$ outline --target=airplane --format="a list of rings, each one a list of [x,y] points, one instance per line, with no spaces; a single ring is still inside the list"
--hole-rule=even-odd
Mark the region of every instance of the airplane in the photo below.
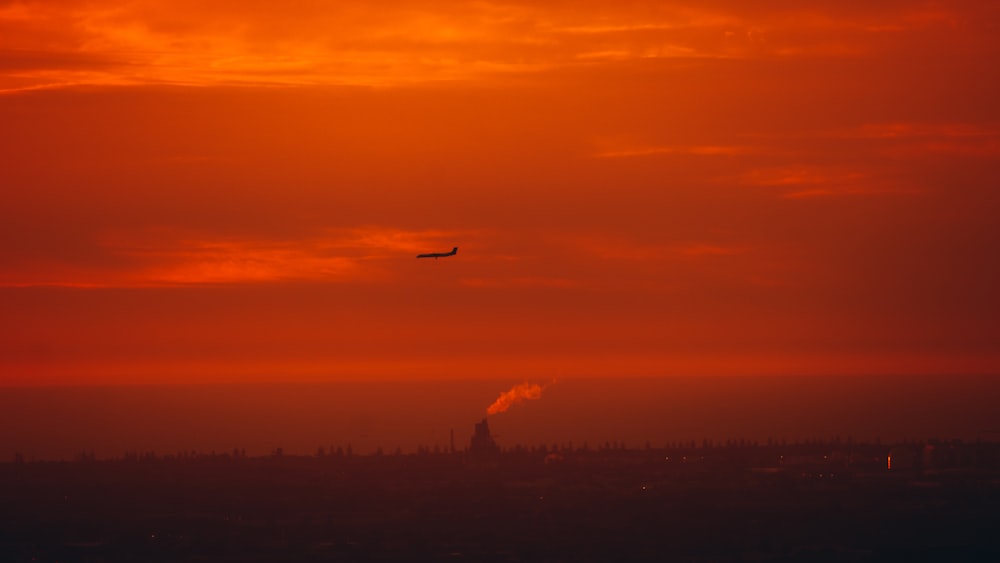
[[[415,257],[417,258],[433,258],[437,259],[438,258],[452,256],[457,253],[458,247],[454,247],[450,252],[444,253],[434,253],[420,254]]]

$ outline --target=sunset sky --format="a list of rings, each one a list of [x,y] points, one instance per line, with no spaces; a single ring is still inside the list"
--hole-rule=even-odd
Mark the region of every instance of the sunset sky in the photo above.
[[[714,375],[992,374],[1000,372],[1000,5],[996,0],[838,2],[708,0],[696,2],[390,0],[378,3],[155,0],[0,1],[0,385],[35,385],[495,378],[544,382],[563,377]],[[417,261],[417,253],[447,251],[457,245],[457,257]]]

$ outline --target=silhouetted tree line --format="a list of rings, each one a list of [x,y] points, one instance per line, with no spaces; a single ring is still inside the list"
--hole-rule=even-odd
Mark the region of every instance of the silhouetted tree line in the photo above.
[[[960,460],[962,464],[1000,464],[1000,443],[993,442],[932,439],[885,444],[879,439],[869,442],[857,442],[849,436],[846,440],[836,436],[829,439],[780,440],[769,438],[762,444],[755,440],[731,439],[717,442],[711,439],[670,441],[658,447],[647,441],[639,448],[628,448],[624,441],[606,441],[594,449],[586,441],[577,446],[574,442],[530,445],[518,444],[501,448],[500,454],[505,456],[542,458],[556,453],[568,459],[620,455],[670,459],[672,455],[682,460],[685,456],[713,459],[738,456],[753,456],[764,463],[781,462],[785,455],[797,460],[805,456],[824,456],[828,459],[848,459],[862,454],[879,457],[884,461],[890,450],[902,448],[913,453],[907,455],[925,463],[944,463],[939,460]],[[72,457],[73,463],[94,463],[100,461],[139,463],[163,461],[195,462],[202,461],[236,461],[267,458],[304,457],[333,461],[357,457],[373,458],[469,456],[469,448],[452,450],[448,447],[417,445],[415,452],[405,452],[398,445],[388,455],[381,445],[371,454],[357,455],[350,444],[346,446],[319,446],[313,456],[288,455],[282,447],[275,447],[268,456],[249,456],[244,448],[234,448],[229,452],[219,453],[215,451],[204,453],[193,450],[182,450],[174,454],[159,455],[154,451],[126,451],[122,456],[101,459],[91,450],[81,450]],[[18,464],[33,463],[17,452],[10,463]]]

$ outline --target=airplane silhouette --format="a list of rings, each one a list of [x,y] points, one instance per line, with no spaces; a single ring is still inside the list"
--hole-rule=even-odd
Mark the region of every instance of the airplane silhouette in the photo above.
[[[433,258],[437,259],[438,258],[452,256],[457,253],[458,247],[454,247],[450,252],[444,253],[434,253],[420,254],[415,257],[417,258]]]

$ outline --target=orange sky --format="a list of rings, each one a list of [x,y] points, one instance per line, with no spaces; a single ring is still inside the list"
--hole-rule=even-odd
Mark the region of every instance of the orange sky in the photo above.
[[[766,9],[746,2],[448,2],[399,0],[377,4],[240,2],[61,0],[0,2],[0,384],[24,385],[369,378],[541,378],[583,376],[713,374],[997,373],[1000,369],[1000,191],[1000,4],[992,0],[941,2],[771,2]],[[413,255],[457,247],[456,258],[417,261]]]

